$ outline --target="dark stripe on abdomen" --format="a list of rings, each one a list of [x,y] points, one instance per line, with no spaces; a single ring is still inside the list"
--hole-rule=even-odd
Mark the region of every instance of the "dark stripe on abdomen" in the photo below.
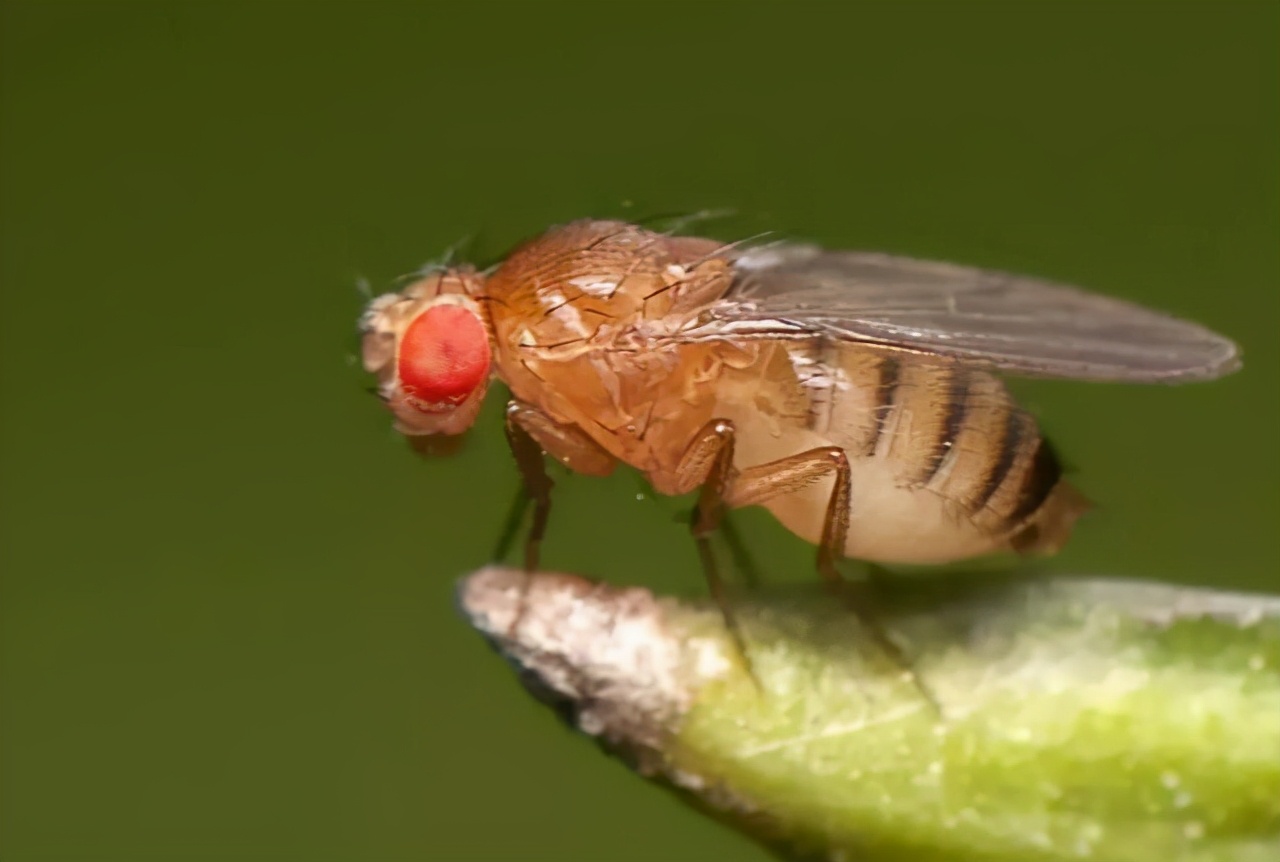
[[[999,445],[999,456],[993,464],[972,504],[973,511],[979,511],[985,508],[1008,477],[1017,459],[1018,453],[1026,438],[1025,433],[1026,418],[1018,408],[1011,406],[1006,419],[1003,437]]]
[[[836,372],[830,362],[832,357],[831,343],[827,338],[819,337],[809,367],[813,370],[807,374],[798,374],[807,396],[808,404],[805,426],[807,430],[824,433],[828,430],[840,388],[831,377]],[[814,385],[814,377],[825,378],[825,382],[820,385]]]
[[[889,353],[880,358],[878,369],[878,379],[876,390],[873,425],[872,433],[863,449],[863,455],[870,457],[874,455],[884,432],[888,416],[894,406],[900,378],[901,367],[898,359]]]
[[[1041,436],[1031,461],[1022,477],[1015,506],[1007,521],[1011,527],[1020,524],[1040,509],[1061,478],[1061,464],[1052,446],[1047,439]]]
[[[918,481],[922,484],[928,484],[938,473],[946,457],[952,450],[961,431],[968,408],[969,391],[971,376],[962,368],[955,368],[949,375],[943,419],[939,426],[938,437],[933,446],[923,473]]]

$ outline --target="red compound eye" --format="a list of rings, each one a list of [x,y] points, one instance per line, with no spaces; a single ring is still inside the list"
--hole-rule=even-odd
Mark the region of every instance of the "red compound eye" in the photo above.
[[[419,409],[429,412],[447,409],[464,401],[488,377],[490,362],[490,345],[482,323],[475,313],[461,306],[447,304],[432,306],[416,317],[404,331],[399,346],[398,373],[401,386]]]

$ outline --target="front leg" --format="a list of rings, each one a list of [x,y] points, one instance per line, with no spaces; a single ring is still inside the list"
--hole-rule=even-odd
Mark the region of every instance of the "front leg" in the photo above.
[[[576,472],[598,476],[610,475],[616,463],[615,459],[576,426],[559,423],[535,407],[512,398],[507,407],[505,427],[507,439],[522,478],[522,485],[506,529],[499,543],[495,557],[501,559],[505,557],[525,509],[531,500],[534,505],[533,520],[525,542],[524,569],[532,573],[538,568],[540,544],[545,533],[550,507],[550,491],[554,484],[547,472],[543,455],[549,455]]]

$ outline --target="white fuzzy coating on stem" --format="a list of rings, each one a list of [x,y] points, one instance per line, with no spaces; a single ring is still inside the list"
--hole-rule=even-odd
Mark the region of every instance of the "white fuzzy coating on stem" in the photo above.
[[[669,630],[667,617],[676,606],[641,589],[621,589],[566,575],[542,574],[530,575],[518,570],[493,567],[477,571],[459,586],[459,604],[471,623],[531,680],[557,700],[573,705],[576,724],[585,732],[631,751],[643,767],[675,730],[698,688],[731,667],[720,638],[687,639]]]

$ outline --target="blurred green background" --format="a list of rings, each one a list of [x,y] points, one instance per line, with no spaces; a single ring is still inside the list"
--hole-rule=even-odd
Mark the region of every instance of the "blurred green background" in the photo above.
[[[1098,504],[1057,568],[1280,591],[1280,346],[1280,50],[1280,4],[856,5],[233,3],[3,3],[0,24],[0,407],[0,615],[0,859],[24,860],[764,859],[762,851],[631,776],[532,702],[453,609],[454,579],[486,561],[517,479],[500,435],[496,398],[461,455],[425,462],[405,448],[353,364],[360,275],[380,289],[469,234],[486,259],[552,223],[588,215],[738,208],[746,228],[1031,272],[1151,303],[1212,325],[1244,344],[1247,370],[1221,383],[1172,389],[1049,383],[1020,386]],[[628,474],[560,482],[545,564],[695,595],[704,589],[677,501],[639,500],[640,480]],[[740,518],[763,565],[808,578],[810,550],[756,511]]]

